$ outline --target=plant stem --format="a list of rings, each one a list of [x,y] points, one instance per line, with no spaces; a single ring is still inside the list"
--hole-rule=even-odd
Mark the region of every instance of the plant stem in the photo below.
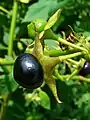
[[[9,14],[9,11],[3,7],[1,6],[0,5],[0,10],[8,14]]]
[[[77,70],[76,68],[67,79],[68,80],[69,80],[79,72],[78,68]]]
[[[90,78],[88,78],[78,75],[74,75],[73,77],[72,75],[72,80],[80,80],[81,81],[90,82]],[[67,79],[70,75],[62,75],[63,79]]]
[[[8,49],[8,56],[12,56],[13,50],[13,41],[14,37],[15,33],[14,35],[15,31],[16,20],[17,12],[18,4],[17,0],[14,0],[13,7],[12,17],[10,29],[10,35]],[[8,103],[9,100],[11,95],[11,91],[8,89],[9,92],[4,99],[3,103],[1,107],[0,120],[4,120],[5,114],[7,109]],[[8,62],[6,61],[4,61],[4,64],[8,64]],[[13,63],[13,62],[12,61],[12,63]]]
[[[9,61],[2,58],[0,58],[0,65],[13,65],[14,64],[14,60]]]
[[[15,30],[16,20],[18,6],[18,2],[15,0],[14,1],[13,10],[12,15],[12,19],[10,29],[10,35],[8,49],[8,55],[11,56],[12,56],[13,50],[12,51],[13,47],[13,41],[15,33],[14,35]]]
[[[62,81],[64,81],[63,76],[62,78],[62,74],[61,76],[58,70],[59,66],[60,65],[56,65],[55,70],[55,76],[57,76],[57,78],[58,78]]]
[[[85,48],[78,46],[67,41],[59,37],[58,40],[58,42],[60,42],[64,44],[74,48],[77,49],[81,50],[82,51],[88,52]]]
[[[72,64],[77,66],[79,63],[79,61],[76,61],[71,59],[67,59],[68,62],[72,63]]]
[[[76,75],[72,76],[71,80],[78,80],[90,83],[90,78],[87,78],[79,75]],[[68,79],[71,75],[72,74],[65,75],[61,75],[57,72],[56,74],[55,72],[55,79],[63,80],[63,81],[67,81],[67,77]],[[63,79],[61,79],[61,78],[62,78]],[[69,78],[69,80],[70,80],[70,79]]]
[[[72,58],[78,56],[82,55],[82,52],[79,52],[75,53],[63,56],[59,56],[60,61],[61,61]]]

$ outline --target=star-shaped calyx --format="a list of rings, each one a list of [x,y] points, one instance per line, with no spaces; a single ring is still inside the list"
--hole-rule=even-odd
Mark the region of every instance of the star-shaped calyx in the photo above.
[[[39,40],[39,36],[37,32],[36,33],[35,37],[35,41],[34,48],[32,54],[39,60],[43,68],[44,74],[44,79],[46,84],[48,85],[52,92],[58,103],[62,103],[61,102],[58,97],[57,93],[56,84],[55,80],[52,74],[54,68],[56,64],[58,64],[60,61],[59,57],[54,57],[46,56],[44,55],[44,51],[42,43],[40,39]]]
[[[52,26],[56,23],[60,16],[60,14],[62,10],[60,9],[56,11],[54,15],[53,14],[47,22],[46,22],[43,20],[38,20],[34,21],[30,24],[28,26],[28,32],[31,38],[32,35],[34,39],[35,37],[34,41],[35,40],[34,46],[32,54],[38,59],[41,64],[43,68],[44,74],[44,80],[45,82],[49,87],[53,93],[53,94],[58,102],[58,103],[62,103],[61,102],[58,97],[57,92],[55,79],[53,77],[52,73],[55,66],[57,64],[61,61],[60,58],[61,57],[52,57],[44,55],[44,40],[47,38],[52,39],[50,38],[55,39],[53,38],[57,39],[56,35],[54,34],[53,33],[51,29]],[[40,23],[42,24],[39,24]]]

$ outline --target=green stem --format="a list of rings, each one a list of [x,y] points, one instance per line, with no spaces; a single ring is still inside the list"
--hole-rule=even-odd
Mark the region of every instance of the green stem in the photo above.
[[[60,65],[56,65],[55,70],[55,76],[57,76],[57,78],[58,78],[62,81],[64,81],[63,77],[61,76],[63,75],[60,75],[58,70],[59,66]]]
[[[88,52],[85,48],[78,46],[67,41],[59,37],[58,40],[58,42],[60,42],[64,44],[74,48],[77,49],[81,50],[82,51]]]
[[[9,14],[9,11],[1,6],[0,5],[0,10],[8,14]]]
[[[63,56],[59,56],[60,61],[61,61],[72,58],[78,56],[82,55],[82,52],[79,52],[75,53]]]
[[[80,71],[77,69],[75,69],[72,73],[67,79],[68,80],[69,80]]]
[[[10,29],[10,36],[9,40],[8,53],[9,56],[12,56],[13,50],[13,41],[14,37],[15,33],[14,35],[15,31],[16,19],[18,6],[18,2],[15,0],[14,0],[13,9],[12,15],[12,19]]]
[[[11,60],[9,61],[2,58],[0,58],[0,65],[13,65],[14,64],[14,60]]]
[[[71,59],[67,59],[68,62],[72,63],[72,64],[77,66],[79,63],[79,61],[76,61]]]
[[[73,75],[71,79],[74,80],[78,80],[90,83],[90,78],[88,78],[78,75],[74,75],[74,77]],[[68,79],[71,75],[72,74],[64,75],[60,75],[57,71],[57,74],[56,72],[54,78],[56,79],[67,81],[67,77]],[[63,79],[61,79],[61,78],[62,78]],[[69,80],[70,80],[70,79],[69,78]]]
[[[72,75],[72,80],[78,80],[86,82],[90,82],[90,78],[88,78],[78,75],[74,75],[73,77]],[[62,76],[64,80],[68,78],[70,75],[62,75]]]
[[[8,56],[12,56],[13,50],[13,43],[15,32],[16,20],[17,12],[18,4],[17,0],[14,0],[13,7],[12,17],[10,29],[10,35],[8,49]],[[11,94],[11,91],[8,89],[9,92],[4,99],[4,101],[1,107],[0,120],[4,120],[6,111],[7,110],[8,102],[10,98]],[[4,61],[3,64],[8,64],[8,62],[6,61]],[[9,63],[12,64],[13,64],[13,62]],[[2,61],[2,60],[1,59],[1,61]],[[7,84],[7,86],[8,86],[8,85]]]

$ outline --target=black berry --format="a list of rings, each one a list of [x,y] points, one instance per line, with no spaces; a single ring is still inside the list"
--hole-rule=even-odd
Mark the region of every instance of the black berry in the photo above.
[[[83,67],[80,71],[80,75],[85,76],[90,74],[90,62],[85,62],[84,66]]]
[[[40,87],[43,81],[43,75],[44,77],[43,73],[43,69],[40,63],[37,59],[37,58],[32,55],[33,54],[24,53],[22,54],[20,54],[17,58],[15,62],[14,67],[13,73],[15,81],[18,83],[23,87],[28,88],[32,88],[32,89]]]

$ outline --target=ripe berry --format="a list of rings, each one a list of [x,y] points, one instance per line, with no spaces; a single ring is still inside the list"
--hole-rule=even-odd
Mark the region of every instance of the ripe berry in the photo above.
[[[85,76],[90,74],[90,62],[85,62],[83,67],[80,71],[80,75]]]
[[[23,53],[19,55],[16,60],[14,66],[13,75],[14,73],[14,78],[17,83],[23,87],[27,88],[31,88],[33,89],[39,87],[40,87],[43,81],[43,69],[41,65],[37,59],[31,54],[25,53]]]

